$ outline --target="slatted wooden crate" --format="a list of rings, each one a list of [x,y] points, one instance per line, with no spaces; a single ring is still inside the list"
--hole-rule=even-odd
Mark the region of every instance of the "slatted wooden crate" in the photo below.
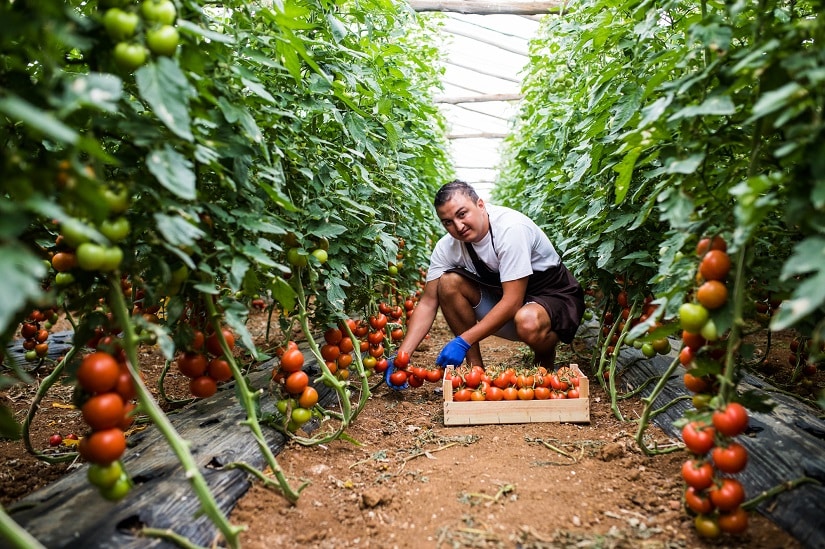
[[[524,400],[502,401],[473,401],[457,402],[453,400],[452,385],[445,372],[443,383],[444,409],[444,425],[469,425],[555,422],[590,423],[589,388],[589,380],[581,373],[576,364],[570,364],[571,368],[579,373],[580,383],[579,387],[580,393],[579,398],[571,399]]]

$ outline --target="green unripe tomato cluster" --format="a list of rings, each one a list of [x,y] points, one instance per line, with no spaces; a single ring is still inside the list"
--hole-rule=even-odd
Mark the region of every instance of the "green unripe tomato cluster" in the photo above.
[[[132,72],[147,62],[150,53],[159,56],[173,56],[180,41],[180,35],[174,24],[176,20],[176,8],[172,0],[146,0],[140,4],[139,14],[116,6],[106,10],[102,19],[103,26],[111,39],[116,42],[113,52],[113,58],[118,67],[127,72]],[[145,30],[144,43],[134,40],[142,19]]]

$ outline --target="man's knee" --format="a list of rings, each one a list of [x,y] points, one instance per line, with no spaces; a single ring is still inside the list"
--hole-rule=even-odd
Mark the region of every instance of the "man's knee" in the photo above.
[[[457,295],[461,293],[464,288],[467,284],[467,279],[458,273],[451,273],[449,272],[442,274],[438,281],[438,293],[440,298]]]
[[[528,304],[517,311],[514,321],[519,339],[529,345],[534,344],[547,339],[550,334],[550,320],[548,315],[540,305],[536,304]]]

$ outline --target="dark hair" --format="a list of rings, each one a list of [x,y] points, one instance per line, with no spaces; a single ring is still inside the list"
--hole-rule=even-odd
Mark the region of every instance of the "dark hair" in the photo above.
[[[437,192],[434,199],[434,206],[437,208],[441,206],[453,198],[454,195],[459,194],[465,195],[475,202],[480,198],[473,187],[467,183],[460,180],[456,179],[442,186]]]

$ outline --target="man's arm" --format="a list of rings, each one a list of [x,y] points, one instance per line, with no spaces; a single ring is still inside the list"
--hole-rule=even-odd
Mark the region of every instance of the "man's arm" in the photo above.
[[[513,319],[517,311],[522,307],[529,277],[519,279],[502,283],[503,293],[502,299],[497,303],[485,317],[464,333],[459,335],[468,343],[472,345],[497,332],[504,324]]]
[[[408,321],[406,335],[397,350],[399,352],[404,351],[412,355],[431,328],[436,316],[439,306],[437,290],[438,284],[438,279],[427,282],[411,317]]]

